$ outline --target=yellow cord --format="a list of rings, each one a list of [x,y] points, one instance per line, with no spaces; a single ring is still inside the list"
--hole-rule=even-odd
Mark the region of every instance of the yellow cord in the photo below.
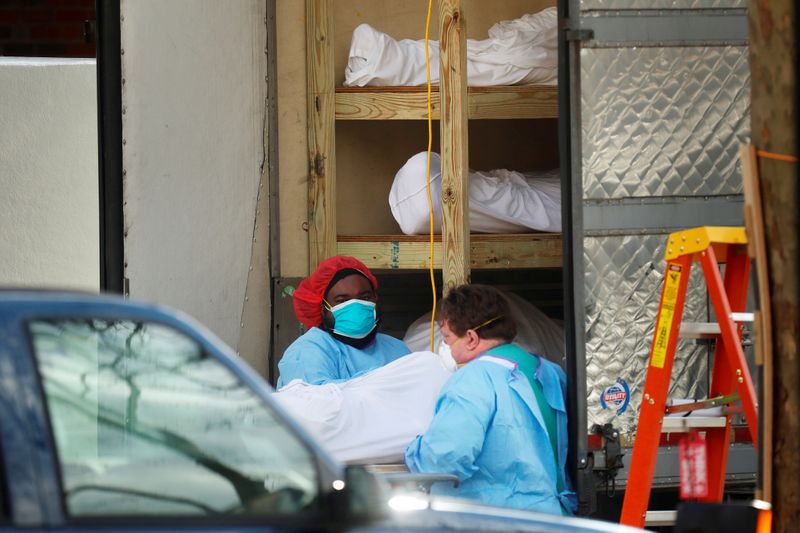
[[[429,232],[430,236],[429,247],[429,269],[433,304],[430,331],[430,350],[434,352],[435,324],[437,301],[437,294],[434,275],[434,214],[431,187],[431,175],[432,123],[431,82],[431,77],[429,51],[429,33],[432,5],[432,0],[429,0],[427,12],[425,32],[425,54],[427,81],[427,115],[428,137],[427,152],[426,185],[429,208]]]

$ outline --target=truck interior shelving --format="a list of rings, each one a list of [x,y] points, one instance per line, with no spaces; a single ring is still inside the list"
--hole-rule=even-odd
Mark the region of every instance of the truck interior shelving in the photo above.
[[[370,267],[387,273],[428,268],[429,235],[402,235],[385,202],[394,173],[410,156],[427,148],[427,87],[343,87],[342,79],[351,29],[356,23],[367,22],[399,39],[425,28],[425,3],[407,9],[401,24],[372,19],[382,9],[358,1],[306,0],[309,139],[309,265],[312,270],[321,259],[334,254],[353,255]],[[557,87],[550,85],[467,87],[466,70],[457,64],[466,51],[463,36],[478,37],[493,23],[549,8],[554,2],[536,0],[500,2],[487,6],[475,1],[443,0],[434,4],[429,39],[441,41],[443,72],[451,72],[453,77],[444,76],[441,85],[432,87],[432,107],[434,123],[434,151],[439,151],[440,139],[448,139],[441,153],[443,190],[451,192],[451,201],[442,203],[442,232],[435,236],[434,267],[442,272],[444,286],[450,287],[469,280],[471,270],[556,268],[561,266],[561,241],[559,233],[469,234],[466,207],[469,169],[510,168],[521,170],[548,170],[557,167]],[[464,15],[448,18],[456,10]]]

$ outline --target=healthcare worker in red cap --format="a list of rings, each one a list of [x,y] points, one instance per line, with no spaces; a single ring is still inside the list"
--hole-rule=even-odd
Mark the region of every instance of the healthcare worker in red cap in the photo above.
[[[333,256],[321,262],[315,271],[300,284],[293,294],[294,309],[298,320],[309,330],[288,347],[278,365],[279,370],[278,389],[297,378],[309,384],[320,384],[346,380],[384,365],[409,353],[408,347],[400,340],[377,332],[378,319],[377,302],[377,280],[364,264],[354,258],[345,256]]]

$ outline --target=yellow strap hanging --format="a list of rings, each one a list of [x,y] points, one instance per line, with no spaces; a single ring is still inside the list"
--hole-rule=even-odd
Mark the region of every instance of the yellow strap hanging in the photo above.
[[[477,331],[477,330],[494,322],[504,317],[504,315],[499,315],[486,321],[471,329],[473,329],[473,331]]]
[[[435,324],[437,301],[437,294],[434,275],[434,214],[431,187],[431,175],[432,123],[431,82],[430,62],[428,41],[432,6],[432,0],[429,0],[427,12],[425,32],[425,54],[427,81],[427,120],[428,134],[427,155],[426,178],[426,186],[429,209],[429,270],[432,294],[432,313],[430,329],[430,350],[434,352]]]

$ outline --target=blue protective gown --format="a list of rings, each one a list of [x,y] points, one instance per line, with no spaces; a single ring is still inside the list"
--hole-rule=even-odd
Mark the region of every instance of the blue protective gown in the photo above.
[[[280,388],[295,379],[300,379],[310,384],[321,384],[346,380],[384,365],[410,353],[405,343],[393,337],[378,333],[372,343],[362,349],[355,348],[340,341],[321,329],[314,327],[294,341],[286,350],[278,365],[279,373],[277,387]]]
[[[534,377],[541,383],[547,403],[556,413],[558,465],[539,408],[529,382],[512,361],[485,354],[458,370],[443,388],[436,405],[433,419],[427,431],[410,443],[406,451],[406,464],[411,472],[454,474],[460,479],[457,489],[446,483],[433,484],[432,493],[476,500],[486,504],[558,514],[575,512],[577,502],[568,480],[565,469],[568,442],[565,403],[566,377],[560,367],[542,358]],[[557,468],[561,471],[566,487],[559,495],[557,488]]]

